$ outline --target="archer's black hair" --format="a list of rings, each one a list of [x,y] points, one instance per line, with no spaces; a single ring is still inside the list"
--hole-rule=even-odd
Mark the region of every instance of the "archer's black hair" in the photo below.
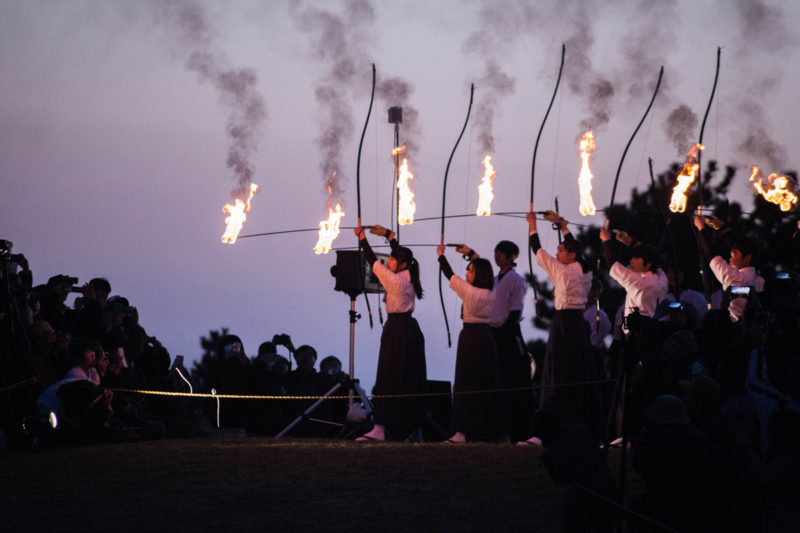
[[[400,263],[406,263],[417,298],[422,300],[423,292],[420,281],[419,269],[419,265],[413,255],[413,253],[408,247],[398,246],[392,250],[390,255],[396,259]]]
[[[473,283],[474,287],[493,290],[494,280],[493,270],[490,262],[484,258],[478,258],[471,261],[471,262],[475,276]]]

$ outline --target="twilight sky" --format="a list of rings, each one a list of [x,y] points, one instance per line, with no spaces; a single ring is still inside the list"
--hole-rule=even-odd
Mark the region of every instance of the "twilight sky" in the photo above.
[[[379,89],[364,142],[361,166],[361,202],[363,223],[390,225],[393,132],[385,109],[402,104],[407,116],[399,134],[409,147],[419,218],[441,215],[443,170],[466,115],[470,82],[476,85],[472,118],[454,158],[448,179],[447,214],[474,213],[485,150],[491,150],[496,170],[494,212],[528,210],[532,148],[555,82],[562,43],[566,43],[564,77],[538,150],[534,209],[549,209],[558,195],[562,214],[574,222],[602,225],[602,214],[584,218],[577,211],[578,137],[591,125],[598,145],[592,159],[595,204],[605,208],[622,151],[647,105],[661,65],[666,69],[656,104],[628,152],[618,187],[617,202],[626,201],[633,186],[646,187],[648,156],[659,173],[683,156],[697,139],[713,81],[717,45],[723,48],[719,83],[705,132],[705,158],[741,168],[731,189],[735,199],[750,205],[749,165],[761,165],[767,173],[798,169],[798,28],[800,4],[787,1],[581,1],[495,2],[465,1],[189,2],[0,0],[0,236],[29,258],[36,285],[61,272],[87,280],[102,275],[138,308],[143,326],[175,355],[200,356],[199,336],[224,326],[243,338],[248,355],[255,355],[259,343],[281,332],[347,363],[349,298],[334,291],[330,269],[336,254],[314,255],[315,232],[246,238],[228,246],[220,242],[231,191],[252,181],[260,186],[242,235],[314,227],[327,215],[325,177],[335,169],[334,200],[343,202],[345,227],[356,223],[356,155],[369,101],[372,62],[376,63]],[[452,380],[456,347],[448,349],[438,296],[435,247],[416,247],[426,293],[415,313],[425,336],[429,378]],[[466,242],[488,258],[497,240],[512,239],[524,250],[527,226],[523,219],[496,216],[448,219],[445,241]],[[369,391],[374,381],[380,332],[376,296],[370,296],[376,325],[370,330],[362,297],[356,306],[364,316],[356,326],[356,375]],[[438,244],[439,219],[401,227],[402,243]],[[454,344],[460,327],[458,300],[444,287]],[[522,332],[531,339],[532,300],[528,295]],[[353,231],[344,229],[333,246],[355,246]],[[543,246],[553,252],[556,235],[544,230]],[[465,264],[450,250],[448,256],[458,273]]]

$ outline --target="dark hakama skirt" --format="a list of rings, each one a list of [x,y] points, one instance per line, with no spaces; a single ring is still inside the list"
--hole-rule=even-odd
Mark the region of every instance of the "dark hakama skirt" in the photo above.
[[[425,392],[427,380],[424,342],[424,338],[417,322],[410,313],[389,313],[382,332],[381,338],[376,382],[373,391],[376,396],[387,395],[410,395],[403,398],[375,398],[373,403],[376,424],[400,426],[407,428],[420,427],[424,419],[423,402],[422,396]]]
[[[556,410],[568,423],[584,423],[594,431],[598,431],[598,420],[597,385],[590,385],[585,383],[597,378],[596,363],[590,356],[588,327],[583,318],[583,309],[565,309],[555,311],[545,352],[539,401],[539,408],[550,408]]]
[[[519,323],[513,323],[490,329],[497,346],[500,366],[502,387],[508,389],[515,389],[507,393],[509,405],[508,423],[510,439],[514,442],[528,438],[530,434],[530,428],[534,405],[534,400],[531,394],[531,360],[524,345]]]
[[[501,394],[497,391],[501,386],[501,379],[499,361],[496,346],[489,327],[485,324],[464,324],[458,340],[454,388],[454,394],[451,425],[453,430],[466,434],[470,439],[495,441],[505,433],[506,427],[505,421],[506,413],[503,408]]]

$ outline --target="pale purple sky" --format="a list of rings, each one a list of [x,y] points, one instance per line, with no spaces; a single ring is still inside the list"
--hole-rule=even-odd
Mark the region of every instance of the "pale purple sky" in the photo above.
[[[595,130],[595,204],[605,208],[622,150],[646,106],[660,65],[665,67],[663,92],[627,155],[616,200],[625,202],[632,187],[646,187],[647,157],[654,157],[657,173],[679,158],[677,149],[663,133],[666,116],[681,102],[702,120],[713,80],[717,46],[723,46],[720,82],[705,134],[705,159],[742,165],[732,194],[749,206],[748,167],[756,163],[771,172],[798,168],[798,30],[787,23],[800,20],[800,7],[794,2],[618,2],[534,2],[535,10],[521,8],[524,2],[373,2],[374,18],[362,14],[322,41],[296,24],[310,6],[341,15],[344,2],[136,2],[5,0],[0,3],[0,236],[29,258],[38,285],[59,272],[86,280],[102,275],[139,309],[143,326],[171,351],[192,360],[200,355],[199,337],[223,326],[242,337],[249,356],[275,333],[286,332],[299,344],[312,344],[322,357],[334,353],[347,364],[349,299],[334,291],[329,269],[336,255],[314,255],[315,233],[252,238],[223,246],[223,206],[237,182],[225,162],[231,144],[225,127],[231,113],[215,86],[185,66],[191,50],[208,52],[220,68],[251,69],[258,81],[250,88],[263,99],[267,115],[253,139],[254,180],[261,188],[242,234],[314,227],[326,215],[320,149],[315,143],[328,112],[315,98],[315,87],[334,86],[355,133],[341,139],[343,225],[353,226],[356,213],[355,172],[358,141],[369,101],[370,62],[375,62],[379,80],[399,76],[414,88],[407,102],[419,112],[416,156],[409,166],[416,175],[417,217],[439,216],[444,168],[466,113],[469,82],[476,82],[475,113],[494,111],[495,211],[527,211],[533,144],[554,84],[562,42],[568,42],[565,77],[538,150],[535,209],[552,208],[552,196],[558,195],[563,215],[574,222],[602,224],[602,215],[584,218],[577,213],[578,139],[581,121],[590,117],[588,84],[608,80],[616,91],[607,108],[608,123]],[[386,104],[377,98],[363,148],[361,198],[364,223],[389,225],[393,131],[386,118]],[[429,378],[452,380],[456,348],[447,348],[437,289],[435,248],[416,248],[426,295],[414,312],[425,334]],[[472,120],[454,158],[448,183],[447,214],[474,213],[480,176],[479,126]],[[488,257],[498,239],[513,239],[524,250],[527,224],[519,218],[449,219],[446,241],[465,241]],[[376,328],[370,331],[362,298],[357,304],[364,317],[356,327],[356,374],[369,389],[374,381],[380,331],[376,296],[371,296]],[[315,57],[311,45],[332,46],[343,36],[343,55],[352,54],[354,72],[332,82],[330,58]],[[186,38],[185,27],[158,7],[165,5],[179,10],[195,4],[207,23],[202,41]],[[401,228],[405,243],[438,243],[439,220]],[[740,146],[744,131],[761,127],[778,148],[765,156]],[[491,62],[514,81],[514,92],[506,92],[483,73]],[[460,329],[458,300],[445,288],[453,341]],[[354,246],[353,231],[344,230],[334,246]],[[531,299],[528,295],[523,331],[531,339]],[[545,233],[544,247],[553,250],[556,236]],[[447,254],[459,273],[462,261],[451,251]],[[468,38],[477,30],[486,30],[482,38]],[[700,126],[686,132],[694,141]]]

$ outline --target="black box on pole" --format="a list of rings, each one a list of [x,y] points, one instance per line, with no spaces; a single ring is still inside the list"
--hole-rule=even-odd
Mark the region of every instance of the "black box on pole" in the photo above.
[[[396,106],[388,108],[388,122],[392,124],[402,124],[402,107]]]

